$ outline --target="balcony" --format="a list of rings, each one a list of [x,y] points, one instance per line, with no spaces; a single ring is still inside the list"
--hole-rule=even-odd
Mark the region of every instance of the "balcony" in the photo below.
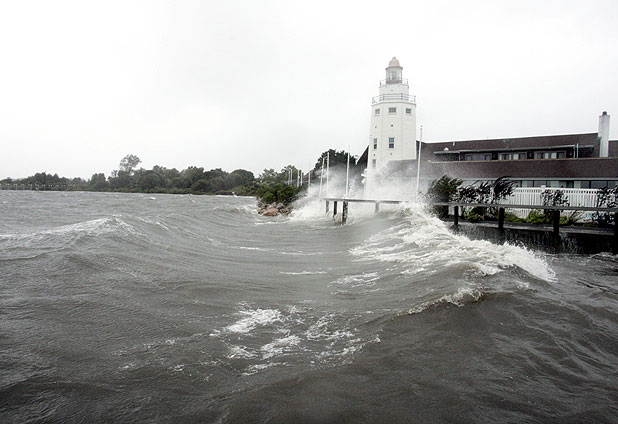
[[[399,102],[403,101],[413,103],[411,104],[416,104],[416,99],[414,95],[402,94],[384,94],[372,98],[372,105],[381,102]]]
[[[392,84],[400,84],[408,86],[408,79],[403,78],[399,81],[391,80],[381,80],[380,83],[380,87]]]

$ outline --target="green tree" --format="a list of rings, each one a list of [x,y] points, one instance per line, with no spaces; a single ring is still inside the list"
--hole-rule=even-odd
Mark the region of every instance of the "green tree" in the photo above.
[[[252,184],[255,180],[254,174],[250,171],[249,171],[242,169],[235,169],[230,175],[237,177],[237,183],[233,186],[243,185],[247,185]]]
[[[138,156],[131,154],[126,155],[121,161],[119,165],[119,170],[127,172],[131,175],[133,171],[141,161],[141,160]]]
[[[348,152],[344,151],[337,151],[333,149],[329,149],[321,154],[317,161],[313,171],[317,171],[322,169],[322,160],[324,160],[324,165],[326,168],[326,159],[328,156],[329,162],[329,167],[334,167],[338,165],[347,165],[348,156]],[[351,165],[354,165],[354,160],[352,156],[350,156]]]
[[[185,179],[185,187],[189,187],[200,179],[204,179],[204,167],[199,167],[191,166],[181,172],[181,176]]]
[[[104,173],[97,173],[93,174],[88,184],[90,189],[95,190],[102,190],[106,189],[108,184],[105,177]]]
[[[121,171],[113,171],[109,178],[108,177],[109,186],[112,190],[116,190],[127,191],[130,189],[132,181],[129,173],[126,171],[119,170]]]
[[[279,175],[275,170],[271,168],[272,169],[264,169],[262,173],[258,176],[258,179],[263,183],[273,183],[278,182],[279,176]]]
[[[156,188],[160,188],[162,184],[162,180],[161,176],[152,170],[141,170],[136,172],[136,176],[137,184],[141,191],[152,191],[156,189]]]

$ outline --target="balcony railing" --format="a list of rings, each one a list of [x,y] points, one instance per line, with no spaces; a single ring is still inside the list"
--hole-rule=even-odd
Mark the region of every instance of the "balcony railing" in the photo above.
[[[394,101],[392,102],[401,101],[409,102],[415,104],[416,104],[416,99],[414,95],[402,94],[383,94],[372,98],[372,104],[385,101]]]
[[[408,79],[402,78],[400,81],[392,80],[389,83],[388,81],[389,86],[391,84],[397,84],[408,85]],[[380,81],[380,86],[384,86],[387,85],[387,81],[386,79]]]

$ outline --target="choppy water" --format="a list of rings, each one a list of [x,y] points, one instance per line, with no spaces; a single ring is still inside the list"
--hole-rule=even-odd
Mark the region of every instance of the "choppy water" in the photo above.
[[[298,209],[292,217],[265,218],[257,215],[253,198],[98,193],[2,192],[0,198],[0,421],[4,422],[369,422],[618,422],[618,259],[614,256],[552,256],[513,246],[500,246],[451,234],[443,223],[414,208],[381,212],[377,217],[356,205],[350,205],[351,223],[342,228],[322,214],[322,204],[312,203]]]

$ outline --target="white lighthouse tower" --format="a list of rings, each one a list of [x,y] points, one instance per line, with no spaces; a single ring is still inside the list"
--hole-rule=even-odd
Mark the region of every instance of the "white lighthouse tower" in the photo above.
[[[408,81],[402,78],[402,67],[394,56],[386,69],[386,79],[380,82],[379,95],[372,99],[370,138],[367,163],[368,177],[379,172],[389,161],[398,160],[407,160],[416,159],[416,105],[415,96],[410,96]]]

